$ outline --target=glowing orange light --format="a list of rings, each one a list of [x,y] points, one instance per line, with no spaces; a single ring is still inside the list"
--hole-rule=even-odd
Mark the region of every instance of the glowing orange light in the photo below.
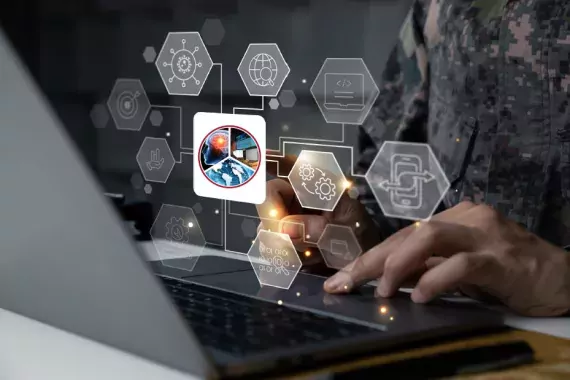
[[[416,222],[413,224],[417,227],[418,227],[422,224],[420,222]]]
[[[348,189],[352,186],[352,182],[351,182],[347,180],[347,181],[344,182],[344,186],[347,190]]]
[[[380,309],[379,307],[380,314],[384,314],[383,315],[387,313],[388,312],[388,308],[385,306],[380,306]]]
[[[274,218],[277,217],[278,213],[279,212],[275,209],[271,209],[269,213],[270,217]]]
[[[306,250],[304,254],[305,254],[306,257],[310,257],[311,255],[311,251],[307,250]]]

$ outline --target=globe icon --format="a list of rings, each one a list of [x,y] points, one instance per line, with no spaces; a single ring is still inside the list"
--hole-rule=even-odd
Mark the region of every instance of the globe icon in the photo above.
[[[250,78],[254,84],[261,87],[274,86],[275,82],[278,72],[277,64],[275,60],[271,55],[264,53],[259,53],[252,58],[249,65],[249,74]]]

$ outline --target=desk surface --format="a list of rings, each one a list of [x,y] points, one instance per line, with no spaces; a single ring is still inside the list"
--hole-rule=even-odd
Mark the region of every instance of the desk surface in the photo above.
[[[192,379],[192,377],[121,351],[86,339],[2,309],[0,311],[0,378],[8,380],[46,379],[70,380],[85,379],[156,379],[173,380]],[[552,318],[538,319],[507,315],[507,325],[518,328],[570,339],[570,318]],[[542,340],[550,338],[543,336]],[[567,356],[570,358],[570,348]]]

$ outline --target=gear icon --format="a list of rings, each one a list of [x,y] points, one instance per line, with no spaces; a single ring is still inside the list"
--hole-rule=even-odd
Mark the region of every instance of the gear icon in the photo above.
[[[185,226],[184,221],[182,218],[171,217],[170,221],[166,225],[166,238],[172,242],[181,243],[189,243],[189,233],[190,231],[189,227]]]
[[[303,163],[299,169],[299,175],[303,181],[311,181],[314,177],[314,171],[315,169],[308,163]]]
[[[320,200],[325,200],[330,201],[336,194],[336,185],[332,183],[332,179],[325,177],[321,177],[315,184],[315,192],[319,197]]]

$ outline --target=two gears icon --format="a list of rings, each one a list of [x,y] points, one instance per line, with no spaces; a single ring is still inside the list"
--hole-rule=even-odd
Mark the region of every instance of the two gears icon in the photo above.
[[[318,196],[319,199],[329,201],[336,196],[336,186],[330,178],[326,176],[325,172],[318,168],[313,167],[310,163],[304,163],[299,167],[299,171],[298,173],[303,182],[303,186],[308,193]],[[314,184],[314,192],[311,192],[305,183],[312,181],[315,177],[315,169],[319,172],[320,176],[318,180]]]

